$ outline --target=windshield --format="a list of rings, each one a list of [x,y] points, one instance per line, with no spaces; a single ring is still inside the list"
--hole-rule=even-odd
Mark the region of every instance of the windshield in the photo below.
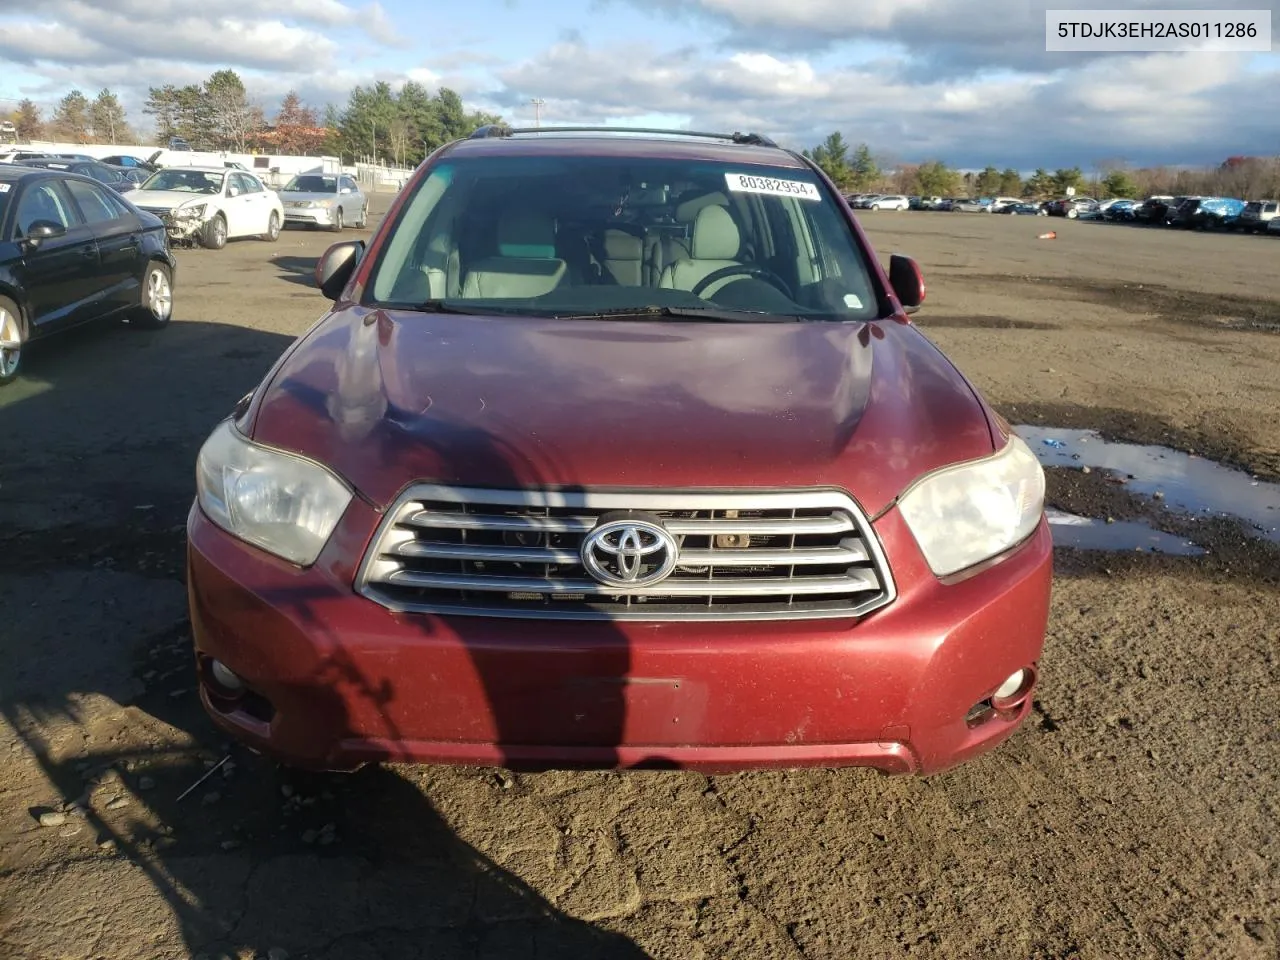
[[[338,188],[337,177],[311,174],[294,176],[284,188],[284,192],[329,193],[336,193]]]
[[[837,197],[821,186],[809,170],[696,160],[525,156],[447,160],[435,167],[403,209],[375,268],[369,290],[373,301],[384,306],[453,306],[471,312],[519,313],[541,316],[622,316],[643,310],[692,317],[699,310],[746,319],[854,320],[875,317],[878,307],[867,269]]]
[[[220,194],[225,178],[224,174],[180,169],[168,169],[155,173],[139,189],[154,191],[170,191],[209,195]]]

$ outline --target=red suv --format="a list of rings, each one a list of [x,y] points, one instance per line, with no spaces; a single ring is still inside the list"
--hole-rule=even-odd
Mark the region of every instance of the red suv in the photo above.
[[[368,761],[492,764],[513,768],[638,767],[735,768],[864,765],[895,773],[938,772],[1002,742],[1028,713],[1047,623],[1052,552],[1043,510],[1044,475],[1034,455],[908,317],[925,298],[916,263],[896,255],[885,272],[840,194],[812,162],[759,136],[491,126],[436,150],[400,194],[371,242],[336,243],[316,265],[317,284],[335,303],[203,445],[189,530],[189,586],[201,695],[216,724],[252,746],[297,766],[346,770]]]

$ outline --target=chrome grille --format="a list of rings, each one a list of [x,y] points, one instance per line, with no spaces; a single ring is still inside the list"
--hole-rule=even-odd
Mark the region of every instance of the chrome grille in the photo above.
[[[359,593],[395,611],[526,618],[664,620],[795,619],[861,616],[894,600],[895,588],[878,541],[856,503],[839,491],[708,493],[505,491],[421,485],[409,489],[386,513],[356,578]],[[652,586],[622,587],[599,582],[587,572],[579,551],[600,520],[619,516],[646,519],[661,525],[679,543],[679,563],[671,575]]]

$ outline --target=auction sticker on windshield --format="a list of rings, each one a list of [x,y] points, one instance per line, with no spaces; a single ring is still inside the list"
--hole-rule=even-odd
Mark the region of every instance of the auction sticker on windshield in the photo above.
[[[816,185],[804,182],[766,177],[751,174],[737,173],[725,173],[728,189],[732,191],[798,198],[808,200],[821,201],[821,195]]]

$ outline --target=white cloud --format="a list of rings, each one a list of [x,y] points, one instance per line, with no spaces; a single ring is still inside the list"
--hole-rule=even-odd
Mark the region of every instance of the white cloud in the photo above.
[[[543,114],[571,123],[606,123],[653,112],[689,116],[691,128],[757,130],[805,147],[838,128],[849,138],[904,160],[938,157],[968,168],[992,163],[1017,166],[1088,164],[1098,159],[1120,155],[1133,159],[1211,161],[1236,153],[1272,153],[1276,146],[1255,117],[1280,110],[1280,72],[1250,73],[1243,58],[1208,54],[1174,54],[1087,61],[1074,70],[1003,74],[967,79],[917,79],[905,71],[890,72],[850,67],[821,70],[805,57],[752,51],[712,59],[690,51],[665,52],[633,45],[609,50],[565,42],[526,62],[499,73],[500,87],[493,96],[507,109],[518,108],[534,95],[548,100]]]

